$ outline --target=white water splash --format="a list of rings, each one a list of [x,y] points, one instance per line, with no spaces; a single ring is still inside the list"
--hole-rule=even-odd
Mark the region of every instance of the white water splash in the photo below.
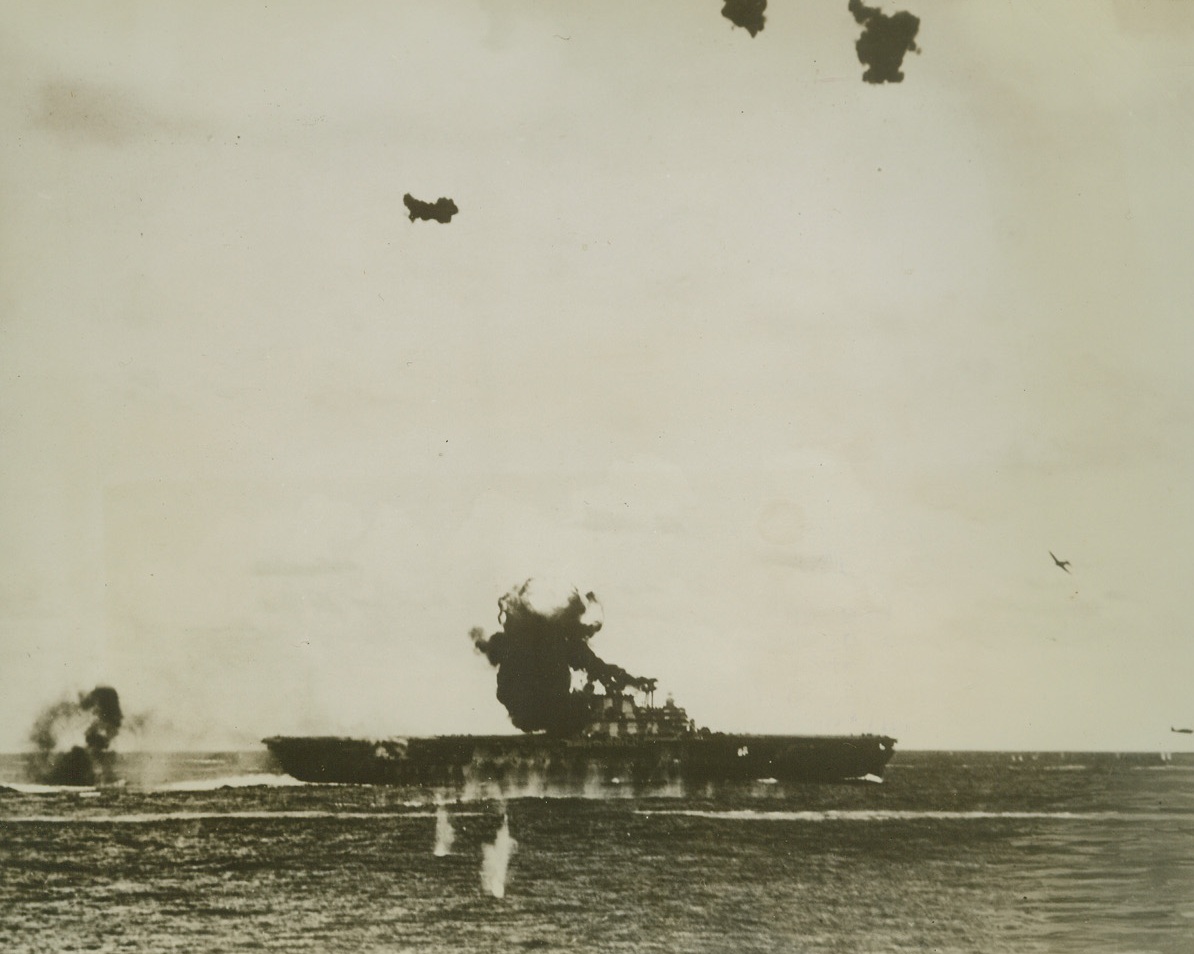
[[[6,789],[23,794],[56,794],[60,793],[81,795],[85,792],[94,793],[99,791],[93,786],[86,787],[17,782],[4,782],[0,784],[0,789]]]
[[[442,804],[437,807],[436,815],[435,842],[433,851],[434,857],[444,857],[451,853],[455,837],[455,832],[446,808]]]
[[[300,787],[308,784],[292,777],[270,773],[260,773],[243,775],[203,779],[182,780],[153,786],[147,790],[166,792],[198,792],[215,791],[226,788],[277,787]]]
[[[493,843],[482,845],[483,855],[481,869],[481,878],[482,888],[496,898],[504,898],[509,864],[510,859],[517,847],[517,842],[510,835],[508,817],[504,815],[502,823]]]

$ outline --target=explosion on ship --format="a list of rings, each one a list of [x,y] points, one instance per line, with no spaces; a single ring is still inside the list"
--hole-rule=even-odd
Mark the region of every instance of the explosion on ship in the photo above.
[[[110,747],[124,721],[117,690],[109,686],[98,686],[87,693],[81,693],[76,701],[67,699],[50,706],[40,714],[30,732],[30,739],[36,748],[32,761],[32,773],[38,782],[57,785],[88,786],[111,781],[113,756]],[[64,747],[63,742],[73,736],[77,737],[69,747]]]
[[[497,698],[505,707],[514,726],[525,732],[543,731],[552,736],[570,736],[581,732],[590,718],[594,686],[599,683],[607,696],[621,695],[627,688],[649,693],[655,691],[655,678],[634,676],[622,668],[599,658],[590,646],[590,641],[603,625],[602,607],[594,593],[572,589],[563,601],[549,606],[542,605],[543,598],[529,579],[498,599],[500,630],[488,636],[480,626],[469,633],[476,647],[497,670]],[[583,689],[573,688],[573,672],[586,676]]]
[[[602,608],[595,595],[572,588],[553,601],[544,587],[527,580],[498,599],[498,630],[490,634],[478,626],[470,632],[475,647],[496,670],[497,696],[520,734],[369,738],[271,736],[264,741],[284,772],[306,782],[448,786],[468,792],[543,794],[546,790],[584,796],[604,789],[671,794],[690,784],[826,781],[881,777],[896,740],[886,736],[804,736],[728,734],[699,727],[670,697],[661,707],[654,704],[655,679],[632,674],[598,657],[589,643],[602,627]]]

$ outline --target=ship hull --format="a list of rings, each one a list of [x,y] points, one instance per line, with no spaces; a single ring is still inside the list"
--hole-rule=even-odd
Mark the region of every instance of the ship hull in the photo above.
[[[503,789],[550,788],[575,792],[602,785],[624,785],[645,789],[702,783],[767,781],[786,782],[830,782],[881,777],[893,753],[894,739],[883,736],[768,736],[711,734],[674,739],[578,740],[554,739],[539,735],[501,736],[448,736],[402,739],[371,740],[331,737],[272,737],[264,741],[284,772],[302,781],[355,784],[445,786],[493,785]]]

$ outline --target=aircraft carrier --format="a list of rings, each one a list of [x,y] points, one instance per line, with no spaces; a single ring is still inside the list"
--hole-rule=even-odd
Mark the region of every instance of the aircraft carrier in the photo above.
[[[610,785],[639,791],[724,782],[833,782],[880,778],[894,751],[895,739],[878,735],[836,736],[752,735],[718,733],[698,728],[671,699],[657,708],[648,697],[642,705],[631,695],[592,695],[588,699],[592,717],[582,731],[570,737],[539,733],[477,736],[469,735],[375,739],[276,736],[263,740],[285,773],[307,782],[458,787],[494,786],[503,791],[549,790],[581,794]]]
[[[499,630],[490,634],[478,626],[469,631],[474,647],[496,669],[497,697],[522,735],[448,736],[370,740],[332,737],[273,737],[263,740],[284,771],[301,780],[315,782],[447,786],[496,786],[502,791],[590,792],[594,787],[621,786],[642,790],[722,782],[830,782],[864,778],[879,779],[893,754],[895,740],[886,736],[797,736],[725,734],[699,728],[670,697],[661,707],[654,704],[655,678],[635,676],[595,655],[589,642],[602,627],[603,613],[595,594],[575,589],[547,596],[529,579],[498,599]]]

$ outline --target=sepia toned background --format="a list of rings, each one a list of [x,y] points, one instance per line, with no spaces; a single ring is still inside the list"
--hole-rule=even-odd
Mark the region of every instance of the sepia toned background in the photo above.
[[[772,2],[755,38],[720,16],[720,3],[528,3],[2,3],[0,18],[0,751],[18,751],[42,707],[105,682],[141,726],[122,746],[249,747],[267,733],[495,732],[510,727],[468,628],[496,626],[496,598],[529,576],[596,591],[606,611],[596,653],[660,683],[701,725],[744,732],[889,732],[910,748],[1192,749],[1170,726],[1194,725],[1189,585],[1194,534],[1189,238],[1194,226],[1194,10],[1179,2],[912,3],[921,26],[901,84],[864,84],[847,3]],[[450,224],[408,220],[403,194],[459,205]]]

